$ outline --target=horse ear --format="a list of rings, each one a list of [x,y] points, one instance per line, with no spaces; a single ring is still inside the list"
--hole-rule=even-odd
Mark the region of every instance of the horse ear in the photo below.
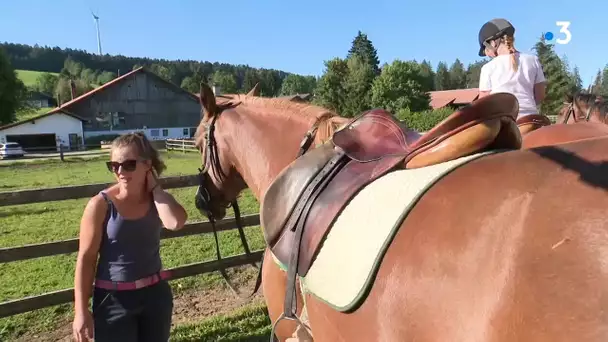
[[[260,94],[260,90],[259,81],[247,94],[247,96],[259,96]]]
[[[217,113],[217,109],[216,100],[212,90],[208,85],[201,81],[200,88],[199,99],[202,109],[201,115],[203,119],[204,118],[215,115]]]

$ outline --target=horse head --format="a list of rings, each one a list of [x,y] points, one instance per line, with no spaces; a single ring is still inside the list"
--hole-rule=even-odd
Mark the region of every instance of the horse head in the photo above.
[[[210,219],[221,219],[225,217],[227,208],[234,204],[239,194],[249,186],[259,201],[266,187],[284,167],[297,158],[298,149],[306,151],[314,142],[320,143],[326,140],[338,126],[346,122],[346,118],[340,118],[337,114],[320,107],[278,98],[265,98],[259,96],[260,91],[258,83],[247,95],[223,95],[215,96],[209,86],[202,82],[200,91],[201,121],[195,134],[195,145],[202,154],[202,167],[199,171],[199,186],[195,198],[196,207]]]
[[[601,96],[597,96],[593,94],[584,93],[567,94],[564,103],[558,114],[557,123],[568,124],[583,122],[593,122],[606,124],[608,105]]]

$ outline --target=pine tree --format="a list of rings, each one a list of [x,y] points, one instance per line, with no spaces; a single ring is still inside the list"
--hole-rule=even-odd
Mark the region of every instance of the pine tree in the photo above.
[[[435,73],[429,61],[423,60],[421,64],[420,63],[421,75],[423,76],[424,80],[424,88],[428,91],[434,91],[435,89]]]
[[[461,89],[465,88],[467,83],[466,74],[463,63],[457,58],[451,66],[449,70],[450,80],[450,89]]]
[[[380,63],[377,55],[377,51],[374,47],[372,43],[365,34],[360,31],[359,30],[357,36],[353,39],[352,44],[347,56],[347,59],[354,55],[358,55],[362,58],[364,62],[370,65],[375,75],[380,75],[380,70],[379,65]]]
[[[479,86],[479,82],[481,70],[482,66],[486,63],[488,63],[484,60],[480,61],[477,61],[469,65],[467,69],[466,82],[466,88],[478,88]]]
[[[435,89],[438,90],[447,90],[451,89],[451,83],[450,74],[448,69],[446,63],[442,62],[439,62],[436,74],[435,75]]]
[[[563,62],[553,50],[553,45],[547,43],[543,35],[540,39],[536,44],[534,48],[536,52],[543,69],[544,74],[547,81],[547,88],[545,98],[541,105],[541,112],[546,115],[556,115],[563,105],[563,98],[571,91],[571,82]]]

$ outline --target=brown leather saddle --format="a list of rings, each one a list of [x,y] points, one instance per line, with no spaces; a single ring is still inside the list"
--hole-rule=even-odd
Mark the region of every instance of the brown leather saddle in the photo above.
[[[356,193],[373,181],[393,170],[422,167],[447,161],[488,149],[520,149],[521,137],[515,122],[518,109],[517,99],[511,94],[499,93],[487,96],[452,114],[424,135],[402,126],[388,111],[380,109],[367,111],[336,132],[330,141],[298,158],[282,171],[268,189],[262,199],[260,215],[266,241],[274,254],[288,269],[288,284],[284,315],[288,317],[295,317],[295,285],[296,271],[301,277],[306,275],[321,244],[335,219]]]
[[[548,126],[552,124],[551,120],[547,116],[539,114],[534,114],[532,115],[528,115],[521,117],[516,120],[516,123],[519,129],[522,136],[544,126]]]

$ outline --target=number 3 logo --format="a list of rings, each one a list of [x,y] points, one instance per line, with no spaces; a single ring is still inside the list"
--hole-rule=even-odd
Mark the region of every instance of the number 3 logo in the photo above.
[[[568,21],[557,21],[556,24],[557,26],[561,27],[560,31],[558,32],[564,33],[566,37],[565,39],[561,39],[559,38],[555,40],[559,44],[566,44],[570,42],[571,38],[571,33],[568,28],[569,28],[570,22]]]

